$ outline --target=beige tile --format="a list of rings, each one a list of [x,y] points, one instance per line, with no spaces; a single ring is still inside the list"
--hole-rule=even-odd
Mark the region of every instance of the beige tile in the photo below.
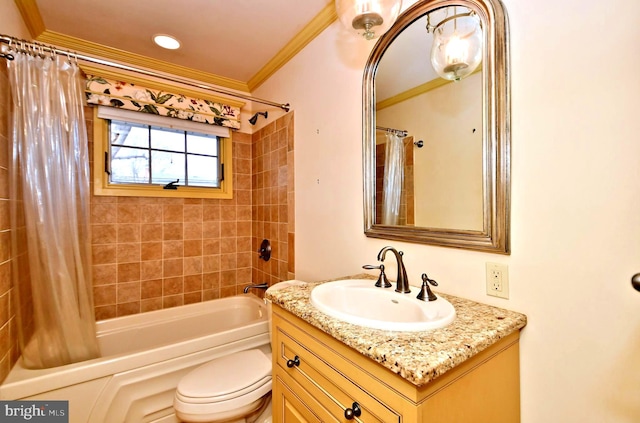
[[[117,268],[116,264],[107,264],[103,265],[92,265],[93,275],[93,286],[114,284],[117,282]]]
[[[221,264],[220,259],[221,255],[204,255],[203,258],[203,272],[208,273],[213,272],[217,272],[221,270]]]
[[[158,223],[162,222],[163,214],[163,206],[160,204],[140,204],[141,223]]]
[[[141,243],[118,243],[117,246],[117,263],[125,263],[140,262],[141,256]]]
[[[209,273],[204,273],[203,276],[203,290],[211,290],[213,289],[218,290],[220,286],[220,273],[218,272],[213,272]]]
[[[184,222],[203,222],[203,205],[198,204],[196,205],[184,205]]]
[[[203,276],[201,272],[200,274],[194,275],[185,276],[184,281],[184,292],[186,293],[201,292],[203,288]]]
[[[183,240],[183,223],[163,223],[163,240]]]
[[[184,233],[183,235],[185,240],[203,239],[203,222],[184,222]]]
[[[221,234],[221,223],[218,221],[205,221],[203,224],[203,231],[202,238],[220,238]]]
[[[118,267],[118,283],[137,281],[141,280],[140,279],[140,262],[134,263],[119,263],[117,267]]]
[[[163,222],[183,222],[184,218],[183,211],[183,204],[177,205],[172,204],[168,205],[163,205]]]
[[[119,243],[123,243],[140,242],[141,238],[141,224],[117,224],[117,240]]]
[[[91,220],[92,224],[98,224],[117,223],[117,205],[110,203],[100,203],[98,204],[92,204],[91,209]]]
[[[100,244],[115,243],[117,240],[117,224],[95,224],[91,226],[92,232],[92,244]]]
[[[140,311],[143,312],[153,311],[162,309],[162,297],[155,297],[153,298],[145,299],[141,300],[140,305]]]
[[[163,277],[168,278],[168,277],[183,276],[183,259],[181,258],[179,259],[171,259],[163,260]]]
[[[200,238],[196,240],[184,240],[184,256],[187,257],[201,256],[203,251],[203,242]]]
[[[140,223],[140,206],[137,204],[120,204],[120,202],[117,206],[117,223]],[[119,197],[119,201],[122,197]]]
[[[156,279],[152,280],[143,280],[140,284],[140,298],[143,300],[160,297],[162,297],[163,289],[163,283],[162,279]]]
[[[140,313],[140,301],[135,301],[137,302],[133,302],[121,304],[117,304],[116,309],[117,315],[118,317],[135,314]]]
[[[131,282],[127,283],[119,283],[117,286],[117,304],[137,302],[141,299],[141,287],[140,282]]]
[[[180,294],[179,295],[175,295],[164,297],[163,298],[163,308],[170,308],[180,306],[184,304],[183,296],[184,295]]]
[[[141,224],[141,242],[156,241],[163,241],[163,225],[159,223],[153,223],[149,224]]]
[[[111,305],[101,306],[95,306],[95,317],[97,321],[114,318],[117,317],[117,312],[115,303]]]
[[[96,245],[92,246],[92,258],[93,264],[103,264],[116,263],[116,244],[105,244],[101,245]]]
[[[94,303],[96,307],[113,304],[116,304],[116,284],[111,284],[113,285],[95,286],[93,290]]]
[[[184,278],[181,276],[177,277],[163,278],[163,297],[165,297],[177,294],[182,294],[183,292]]]
[[[144,242],[140,244],[140,257],[142,261],[158,260],[162,258],[163,250],[163,242],[158,241],[156,242]]]
[[[221,210],[219,205],[212,205],[206,204],[204,205],[203,206],[203,221],[207,222],[208,221],[219,221],[220,219],[221,214]]]
[[[191,275],[202,274],[203,268],[203,262],[202,257],[185,257],[184,260],[184,275]]]
[[[184,300],[184,304],[192,304],[202,302],[202,291],[199,291],[195,292],[185,293],[183,296]]]
[[[208,239],[203,239],[202,244],[203,251],[202,252],[203,255],[207,255],[220,254],[221,248],[221,239],[217,238],[206,238]]]
[[[165,241],[162,243],[163,247],[163,254],[162,252],[163,259],[169,259],[182,258],[184,254],[184,242],[180,240],[181,241]]]
[[[145,261],[141,262],[141,281],[153,280],[162,278],[163,274],[163,260],[151,260],[149,261]]]
[[[143,300],[140,301],[140,313],[144,313],[148,311],[162,310],[162,297],[153,297],[155,298],[150,298]]]

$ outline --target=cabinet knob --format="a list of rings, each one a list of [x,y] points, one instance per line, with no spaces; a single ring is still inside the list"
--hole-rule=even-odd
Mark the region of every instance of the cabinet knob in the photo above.
[[[354,401],[351,408],[349,408],[345,409],[344,415],[347,420],[351,420],[355,417],[357,417],[361,416],[362,411],[358,403]]]
[[[286,367],[292,368],[295,366],[299,366],[300,364],[300,360],[298,356],[296,355],[293,359],[289,359],[286,364],[288,366]]]

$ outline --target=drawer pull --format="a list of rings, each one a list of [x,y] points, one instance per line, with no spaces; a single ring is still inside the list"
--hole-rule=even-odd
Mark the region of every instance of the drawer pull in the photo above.
[[[293,359],[289,359],[286,364],[288,368],[292,368],[295,366],[299,366],[300,364],[300,360],[298,356],[296,355]]]
[[[361,416],[362,411],[358,403],[355,401],[352,405],[352,408],[349,408],[345,409],[344,415],[347,420],[351,420],[355,417],[357,417]]]

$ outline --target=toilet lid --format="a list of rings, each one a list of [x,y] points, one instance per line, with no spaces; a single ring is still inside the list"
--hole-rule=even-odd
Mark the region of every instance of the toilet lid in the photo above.
[[[244,395],[271,381],[272,362],[263,352],[257,349],[251,349],[215,359],[193,370],[180,380],[177,389],[177,394],[184,399],[194,402],[199,402],[203,401],[210,402],[224,401]]]

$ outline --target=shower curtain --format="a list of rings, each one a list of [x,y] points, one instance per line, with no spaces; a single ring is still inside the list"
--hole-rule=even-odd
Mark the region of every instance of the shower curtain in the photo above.
[[[384,168],[382,224],[386,225],[395,225],[399,224],[401,199],[403,184],[405,160],[404,145],[403,138],[392,132],[387,132],[386,137],[385,164]]]
[[[92,291],[90,232],[88,145],[83,108],[83,83],[79,68],[69,57],[47,56],[40,51],[14,51],[14,61],[7,61],[13,106],[12,111],[12,155],[10,181],[13,262],[12,275],[18,296],[17,312],[20,342],[24,366],[31,368],[47,368],[84,360],[100,356],[95,333],[95,322]]]

